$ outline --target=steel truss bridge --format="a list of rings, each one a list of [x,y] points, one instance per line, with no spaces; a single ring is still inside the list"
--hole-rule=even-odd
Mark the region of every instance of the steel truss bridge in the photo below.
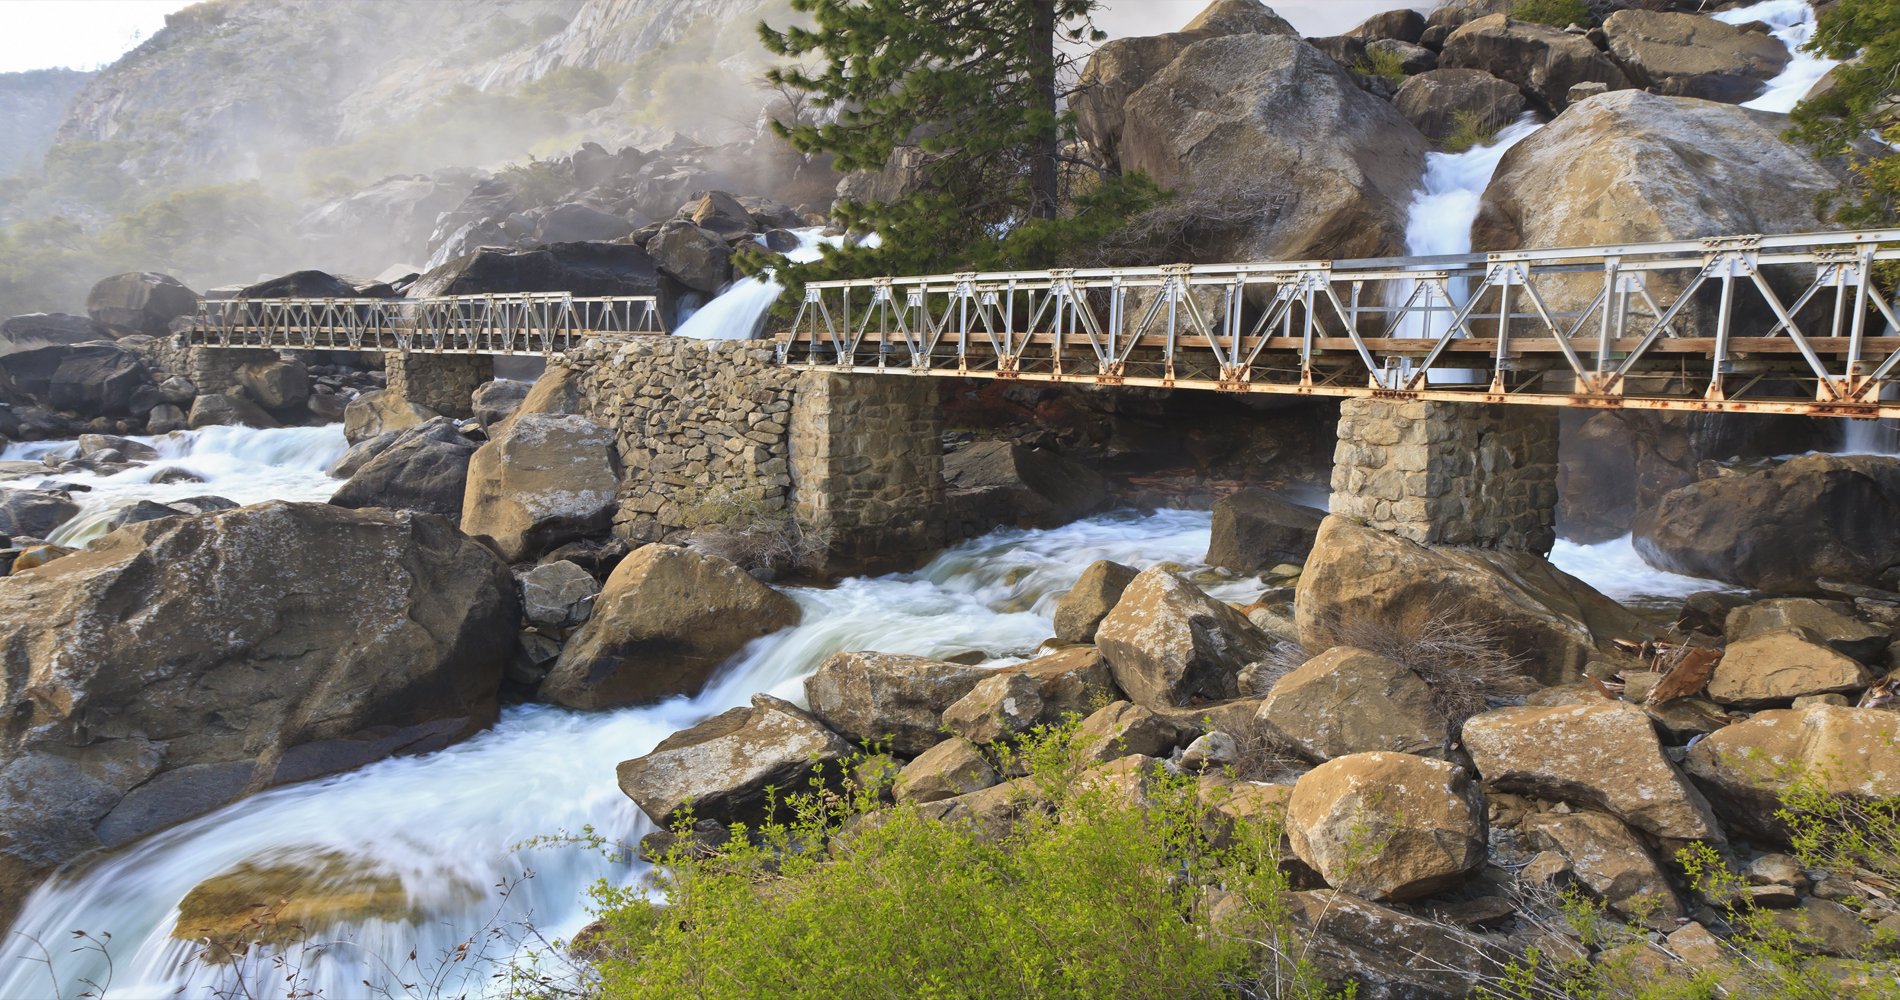
[[[367,298],[240,298],[203,300],[186,337],[190,346],[284,350],[328,350],[549,356],[570,350],[587,338],[604,334],[666,333],[656,299],[650,296],[581,297],[564,292],[463,295],[413,299]]]
[[[1877,265],[1900,259],[1900,229],[1505,252],[1466,256],[971,273],[809,283],[791,329],[777,336],[778,359],[792,367],[836,371],[1299,395],[1856,417],[1900,417],[1900,400],[1886,397],[1900,386],[1900,315],[1879,285]]]

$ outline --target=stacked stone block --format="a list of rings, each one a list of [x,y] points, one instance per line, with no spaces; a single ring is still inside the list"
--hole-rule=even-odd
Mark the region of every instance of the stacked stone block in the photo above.
[[[240,385],[239,372],[244,366],[256,363],[276,361],[280,356],[277,351],[269,349],[230,349],[199,347],[187,348],[189,353],[188,370],[182,373],[192,382],[202,396],[224,393]]]
[[[1547,554],[1554,543],[1558,428],[1556,408],[1358,398],[1342,403],[1332,481],[1331,510],[1420,543],[1509,549]]]
[[[472,416],[471,398],[474,391],[494,378],[494,358],[489,355],[414,353],[407,354],[391,351],[384,358],[388,389],[407,401],[424,406],[443,415],[460,419]]]
[[[814,571],[826,575],[844,572],[879,572],[910,568],[918,554],[934,551],[946,541],[948,515],[943,474],[942,425],[935,383],[928,379],[810,372],[801,376],[793,412],[791,446],[794,513],[812,545]]]

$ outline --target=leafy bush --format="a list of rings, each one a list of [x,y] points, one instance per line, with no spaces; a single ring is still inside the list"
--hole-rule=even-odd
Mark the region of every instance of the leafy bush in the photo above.
[[[1584,0],[1518,0],[1510,9],[1510,16],[1517,19],[1562,28],[1573,24],[1588,26],[1594,22],[1588,3]]]
[[[1399,52],[1387,50],[1368,50],[1364,59],[1356,62],[1353,69],[1364,75],[1383,77],[1395,83],[1402,83],[1406,76],[1403,66],[1404,58]]]
[[[1469,109],[1454,111],[1451,130],[1440,143],[1445,152],[1460,153],[1489,144],[1495,140],[1499,129],[1488,124],[1482,115]]]
[[[1030,776],[1013,784],[1021,814],[1007,835],[993,840],[972,823],[934,820],[910,803],[876,810],[880,789],[848,783],[791,797],[796,819],[744,832],[708,858],[675,852],[655,879],[664,905],[636,890],[596,887],[603,932],[586,946],[600,974],[600,993],[618,998],[667,997],[1223,997],[1249,981],[1264,929],[1282,927],[1278,828],[1250,823],[1220,842],[1194,779],[1149,775],[1146,808],[1134,807],[1124,786],[1088,778],[1071,744],[1074,723],[1035,735],[1022,753]],[[1245,900],[1245,916],[1215,921],[1205,900],[1218,887]],[[1281,981],[1279,996],[1312,996],[1318,989],[1297,967]]]

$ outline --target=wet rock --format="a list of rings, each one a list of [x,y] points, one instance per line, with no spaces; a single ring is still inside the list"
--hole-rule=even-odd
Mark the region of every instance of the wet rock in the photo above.
[[[457,522],[461,517],[471,460],[478,446],[454,431],[453,425],[444,418],[436,418],[430,423],[403,432],[353,472],[329,500],[337,506],[356,509],[374,507],[433,513]]]
[[[1812,592],[1820,579],[1876,586],[1889,581],[1900,559],[1900,459],[1818,454],[1797,457],[1766,471],[1706,479],[1668,493],[1654,509],[1638,516],[1634,542],[1646,562],[1671,571],[1729,582],[1773,592]]]
[[[719,234],[688,222],[666,223],[646,246],[661,269],[688,287],[715,296],[732,278],[732,249]]]
[[[717,668],[751,641],[797,623],[799,606],[721,558],[675,546],[652,544],[639,548],[620,562],[601,590],[591,619],[568,641],[561,658],[538,692],[539,699],[570,708],[599,709],[650,703],[667,697],[698,694]]]
[[[1612,640],[1647,638],[1650,628],[1624,608],[1539,557],[1519,552],[1424,546],[1340,517],[1330,515],[1322,524],[1316,545],[1299,581],[1294,611],[1302,643],[1308,649],[1328,649],[1342,625],[1373,626],[1397,634],[1415,633],[1436,616],[1473,624],[1499,635],[1506,652],[1522,658],[1525,672],[1547,685],[1575,680],[1590,660],[1620,661]]]
[[[1143,571],[1132,581],[1097,631],[1097,644],[1109,664],[1117,686],[1136,703],[1153,707],[1175,707],[1201,700],[1223,700],[1239,696],[1238,673],[1248,665],[1267,657],[1273,642],[1235,609],[1210,597],[1166,568],[1156,567]]]
[[[1085,715],[1100,703],[1112,699],[1116,693],[1109,669],[1097,649],[1077,647],[1044,655],[1021,664],[998,668],[942,713],[944,727],[980,744],[1011,738],[1039,724],[1057,723],[1067,714]]]
[[[162,434],[189,428],[187,414],[177,406],[169,403],[162,403],[153,407],[146,418],[146,431],[151,434]]]
[[[1244,575],[1258,574],[1280,564],[1303,564],[1312,549],[1324,512],[1287,501],[1264,489],[1247,488],[1221,499],[1214,504],[1209,550],[1204,558],[1208,564],[1226,568]]]
[[[1871,675],[1860,663],[1815,641],[1813,634],[1801,628],[1783,628],[1758,634],[1728,645],[1707,687],[1710,699],[1725,705],[1763,706],[1808,695],[1863,690],[1871,681]]]
[[[186,469],[174,467],[164,469],[152,477],[151,482],[157,485],[169,485],[195,483],[202,483],[206,481],[203,477]]]
[[[1631,74],[1633,84],[1659,93],[1736,104],[1756,98],[1766,89],[1766,83],[1786,69],[1793,56],[1778,39],[1696,14],[1629,9],[1615,12],[1602,24],[1612,56]]]
[[[1448,68],[1481,69],[1517,85],[1555,113],[1568,107],[1568,93],[1574,84],[1599,81],[1612,90],[1624,90],[1633,85],[1620,66],[1586,39],[1563,30],[1494,14],[1468,21],[1451,34],[1444,43],[1439,65]]]
[[[194,496],[170,502],[168,506],[187,514],[195,514],[234,509],[240,505],[226,498],[215,496]]]
[[[1098,560],[1086,568],[1069,591],[1058,600],[1054,615],[1055,637],[1065,642],[1090,643],[1094,641],[1099,625],[1120,599],[1127,586],[1137,575],[1136,569],[1108,560]]]
[[[600,583],[582,567],[571,561],[561,560],[540,564],[518,575],[524,619],[533,624],[554,630],[566,630],[584,623],[592,614],[595,600],[601,589]]]
[[[164,518],[181,516],[181,511],[169,505],[147,500],[137,500],[119,507],[103,523],[106,531],[111,531],[130,524],[135,524]]]
[[[942,717],[945,710],[959,701],[992,672],[987,669],[920,657],[870,652],[841,652],[828,657],[805,682],[806,701],[814,715],[834,730],[857,742],[886,744],[889,751],[906,757],[919,754],[940,742],[943,735]]]
[[[86,308],[91,319],[112,331],[117,336],[140,334],[156,337],[168,336],[171,320],[193,313],[197,308],[199,296],[172,276],[149,272],[131,272],[111,276],[96,283],[88,294]]]
[[[46,565],[64,557],[74,554],[78,550],[54,544],[39,544],[22,547],[14,556],[9,566],[9,573],[17,574]]]
[[[1817,704],[1798,709],[1764,711],[1714,732],[1691,746],[1683,766],[1726,819],[1751,833],[1784,842],[1790,832],[1773,816],[1790,781],[1798,777],[1822,792],[1867,800],[1900,795],[1900,713]]]
[[[1195,41],[1126,101],[1120,159],[1125,170],[1144,170],[1163,187],[1187,193],[1180,209],[1196,218],[1187,239],[1197,260],[1300,259],[1370,257],[1402,251],[1410,202],[1423,170],[1426,142],[1387,102],[1367,92],[1333,60],[1297,38],[1248,33]],[[1292,189],[1273,179],[1297,174],[1309,180]]]
[[[681,809],[690,806],[695,819],[755,825],[768,818],[767,787],[786,792],[804,790],[815,768],[822,766],[833,773],[853,750],[850,744],[794,705],[768,695],[754,695],[749,707],[736,708],[668,737],[645,756],[622,762],[616,770],[620,787],[654,823],[669,827]]]
[[[83,418],[130,415],[133,392],[150,381],[148,372],[139,354],[115,343],[90,343],[78,345],[34,348],[0,355],[0,386],[59,411],[77,414]]]
[[[257,428],[271,428],[280,426],[276,419],[248,399],[240,396],[225,394],[211,394],[197,397],[193,402],[187,422],[191,430],[212,426],[245,426]]]
[[[337,851],[285,852],[246,860],[194,886],[178,904],[178,916],[171,935],[176,939],[196,943],[211,941],[207,954],[215,961],[228,959],[228,943],[258,941],[276,947],[296,947],[306,940],[307,929],[374,920],[396,922],[423,919],[398,876]],[[472,885],[468,897],[479,898]]]
[[[678,217],[711,232],[721,239],[728,241],[736,241],[754,233],[757,227],[750,214],[735,197],[725,191],[708,191],[681,208]]]
[[[1376,654],[1349,647],[1335,647],[1313,658],[1278,681],[1263,702],[1256,720],[1313,760],[1320,761],[1367,751],[1387,751],[1444,759],[1451,755],[1451,723],[1437,704],[1434,690],[1412,670]]]
[[[612,433],[584,417],[523,413],[474,454],[468,469],[469,483],[462,511],[462,527],[468,533],[492,538],[505,558],[515,561],[531,558],[549,548],[611,528],[619,481],[618,466]]]
[[[346,406],[344,414],[344,430],[346,438],[352,445],[388,432],[403,430],[441,415],[428,408],[405,400],[391,390],[375,389],[361,393]]]
[[[187,406],[198,393],[197,386],[181,376],[173,376],[156,385],[164,401],[179,406]]]
[[[411,297],[513,292],[570,292],[577,296],[656,295],[660,292],[660,273],[652,258],[639,246],[617,243],[567,242],[518,250],[486,246],[427,271],[408,291]]]
[[[1294,852],[1335,888],[1376,901],[1402,901],[1428,895],[1455,885],[1484,863],[1486,838],[1483,802],[1474,784],[1458,765],[1401,753],[1372,752],[1346,755],[1322,764],[1298,778],[1288,805],[1288,832]]]
[[[1001,779],[976,744],[960,737],[941,742],[917,757],[899,773],[892,791],[897,800],[927,803],[951,798],[997,785]]]
[[[1394,97],[1394,106],[1403,117],[1433,142],[1442,142],[1464,123],[1485,133],[1498,131],[1514,122],[1531,108],[1518,86],[1478,69],[1436,69],[1406,78]]]
[[[952,502],[962,507],[977,524],[1053,528],[1101,510],[1109,503],[1105,480],[1094,470],[1049,451],[1029,448],[1000,440],[973,444],[944,456],[944,476],[951,491]]]
[[[1076,733],[1074,744],[1082,749],[1085,759],[1105,763],[1131,754],[1164,759],[1194,738],[1194,730],[1142,706],[1124,701],[1108,704],[1085,718]]]
[[[65,491],[6,489],[0,491],[0,535],[41,539],[49,537],[55,530],[78,514],[79,508]]]
[[[0,583],[0,710],[24,723],[0,737],[0,782],[16,791],[0,804],[0,867],[40,873],[87,850],[120,844],[267,787],[354,768],[392,754],[438,750],[491,723],[518,612],[505,566],[438,517],[349,511],[322,504],[272,502],[208,515],[166,518],[122,528],[80,552]]]
[[[115,435],[95,434],[83,434],[76,440],[80,456],[89,458],[107,450],[116,451],[125,459],[143,462],[157,460],[160,456],[157,450],[146,444]]]
[[[1645,833],[1667,841],[1707,840],[1721,843],[1724,839],[1705,799],[1666,757],[1645,712],[1621,701],[1550,708],[1502,708],[1473,717],[1463,725],[1462,740],[1485,784],[1495,789],[1604,809]]]
[[[1614,815],[1588,810],[1565,813],[1549,812],[1533,814],[1525,820],[1522,830],[1535,850],[1554,852],[1565,860],[1574,879],[1593,896],[1627,918],[1640,918],[1660,930],[1673,929],[1684,911],[1666,876],[1637,837]]]

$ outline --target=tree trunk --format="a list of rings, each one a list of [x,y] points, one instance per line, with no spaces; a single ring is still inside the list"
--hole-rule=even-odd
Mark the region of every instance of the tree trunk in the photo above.
[[[1041,109],[1049,115],[1048,124],[1037,136],[1031,152],[1030,177],[1030,217],[1040,219],[1051,219],[1057,216],[1058,200],[1056,90],[1057,58],[1055,50],[1056,16],[1056,0],[1033,0],[1035,19],[1031,36],[1036,60],[1032,69],[1036,97]]]

